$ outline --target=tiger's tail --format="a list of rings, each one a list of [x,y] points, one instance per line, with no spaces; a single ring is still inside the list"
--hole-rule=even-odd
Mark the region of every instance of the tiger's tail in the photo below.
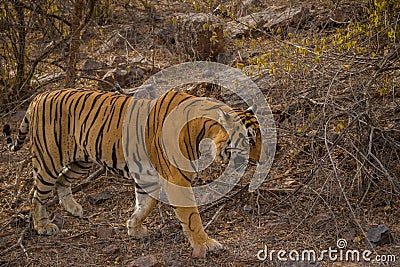
[[[9,124],[4,125],[3,130],[3,134],[5,135],[6,141],[8,148],[12,151],[18,151],[23,145],[27,135],[29,131],[29,122],[26,116],[25,116],[20,126],[18,134],[17,139],[14,144],[13,144],[11,136],[11,128]]]

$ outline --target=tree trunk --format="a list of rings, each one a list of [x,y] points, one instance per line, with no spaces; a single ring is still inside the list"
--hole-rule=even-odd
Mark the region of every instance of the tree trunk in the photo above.
[[[76,80],[77,76],[76,71],[76,64],[78,60],[78,55],[80,46],[81,38],[81,33],[84,28],[90,20],[94,12],[94,8],[97,0],[87,0],[89,1],[81,0],[75,0],[74,9],[72,16],[71,23],[71,31],[70,46],[67,65],[66,74],[66,78],[65,87],[74,87]],[[85,6],[86,6],[89,11],[85,12]]]
[[[14,85],[14,92],[18,97],[21,89],[22,91],[25,81],[25,47],[26,43],[25,40],[26,36],[26,32],[24,14],[24,8],[20,1],[12,1],[13,6],[17,14],[18,25],[16,25],[16,41],[14,45],[14,52],[17,64],[17,68],[16,79]]]
[[[71,35],[69,51],[67,66],[66,72],[66,76],[65,87],[74,87],[76,79],[76,65],[79,51],[80,43],[81,30],[82,30],[81,24],[82,20],[85,1],[83,0],[76,0],[75,3],[71,21],[71,29],[70,33]]]

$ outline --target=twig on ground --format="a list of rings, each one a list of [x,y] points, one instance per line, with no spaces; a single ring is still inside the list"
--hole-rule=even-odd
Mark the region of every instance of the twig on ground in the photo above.
[[[30,228],[30,223],[28,223],[28,224],[25,228],[21,233],[19,237],[17,242],[13,245],[7,248],[7,249],[0,253],[0,256],[2,256],[6,254],[10,251],[11,251],[15,248],[19,246],[23,251],[27,258],[29,258],[29,256],[26,249],[25,248],[23,244],[24,237]]]
[[[113,88],[115,88],[115,84],[112,83],[108,81],[94,77],[86,75],[81,75],[77,78],[82,79],[87,79],[92,80],[106,84],[112,87]]]
[[[21,193],[22,189],[25,186],[21,186],[21,173],[23,169],[24,168],[25,168],[28,163],[31,162],[32,156],[29,157],[18,164],[18,168],[16,174],[16,181],[14,185],[14,190],[13,195],[15,196],[12,205],[12,207],[16,207],[20,198]]]
[[[240,193],[244,190],[248,188],[248,185],[241,187],[238,191],[234,193],[229,196],[224,197],[220,199],[212,204],[206,207],[202,210],[199,212],[201,213],[205,212],[223,203],[225,204],[226,201],[234,199],[234,197]]]
[[[218,217],[224,207],[225,207],[226,203],[224,203],[213,216],[209,222],[204,226],[204,230],[208,228],[211,223]]]

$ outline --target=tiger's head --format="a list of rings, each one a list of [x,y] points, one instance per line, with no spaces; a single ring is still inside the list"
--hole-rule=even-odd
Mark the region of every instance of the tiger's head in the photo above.
[[[242,122],[245,127],[250,147],[249,160],[249,164],[253,165],[257,165],[261,154],[262,144],[261,133],[258,121],[254,113],[257,111],[257,106],[255,104],[248,108],[249,109],[243,110],[235,109],[235,111],[240,118]]]
[[[246,110],[226,110],[218,109],[218,122],[221,126],[212,138],[214,142],[216,151],[213,151],[216,161],[227,163],[232,158],[235,168],[241,167],[247,163],[245,158],[248,158],[248,162],[253,165],[257,164],[261,149],[261,135],[258,123],[254,114],[256,106],[253,106]]]

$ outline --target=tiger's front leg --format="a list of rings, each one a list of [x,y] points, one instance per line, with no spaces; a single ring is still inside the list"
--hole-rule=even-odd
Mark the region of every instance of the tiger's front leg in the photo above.
[[[217,241],[215,239],[209,238],[204,229],[200,215],[198,210],[192,188],[188,180],[183,178],[175,179],[175,183],[168,182],[164,183],[164,188],[168,198],[169,203],[174,207],[175,214],[181,223],[183,228],[188,237],[193,250],[192,254],[192,258],[205,258],[208,249],[210,251],[212,250],[221,249],[222,245]],[[181,177],[180,173],[177,172],[176,177]]]
[[[74,216],[78,217],[82,217],[83,215],[83,210],[82,206],[78,203],[76,201],[73,197],[71,188],[71,184],[61,175],[56,184],[57,196],[58,194],[60,204],[61,204],[64,209]]]
[[[143,225],[143,222],[153,209],[158,201],[150,196],[139,187],[137,185],[136,190],[136,199],[135,210],[131,217],[127,222],[128,235],[132,236],[137,239],[142,238],[146,236],[148,232],[146,226]]]
[[[71,163],[64,167],[57,180],[56,185],[57,194],[60,202],[64,209],[70,213],[74,216],[79,217],[83,217],[83,210],[81,204],[77,203],[73,196],[71,189],[71,183],[76,180],[80,178],[84,175],[87,174],[92,166],[92,162],[75,162]]]
[[[201,218],[198,211],[197,207],[176,207],[175,212],[178,218],[181,222],[185,232],[188,236],[190,242],[193,249],[192,258],[205,258],[207,250],[212,251],[212,250],[221,249],[223,246],[216,240],[208,237],[204,230]]]

